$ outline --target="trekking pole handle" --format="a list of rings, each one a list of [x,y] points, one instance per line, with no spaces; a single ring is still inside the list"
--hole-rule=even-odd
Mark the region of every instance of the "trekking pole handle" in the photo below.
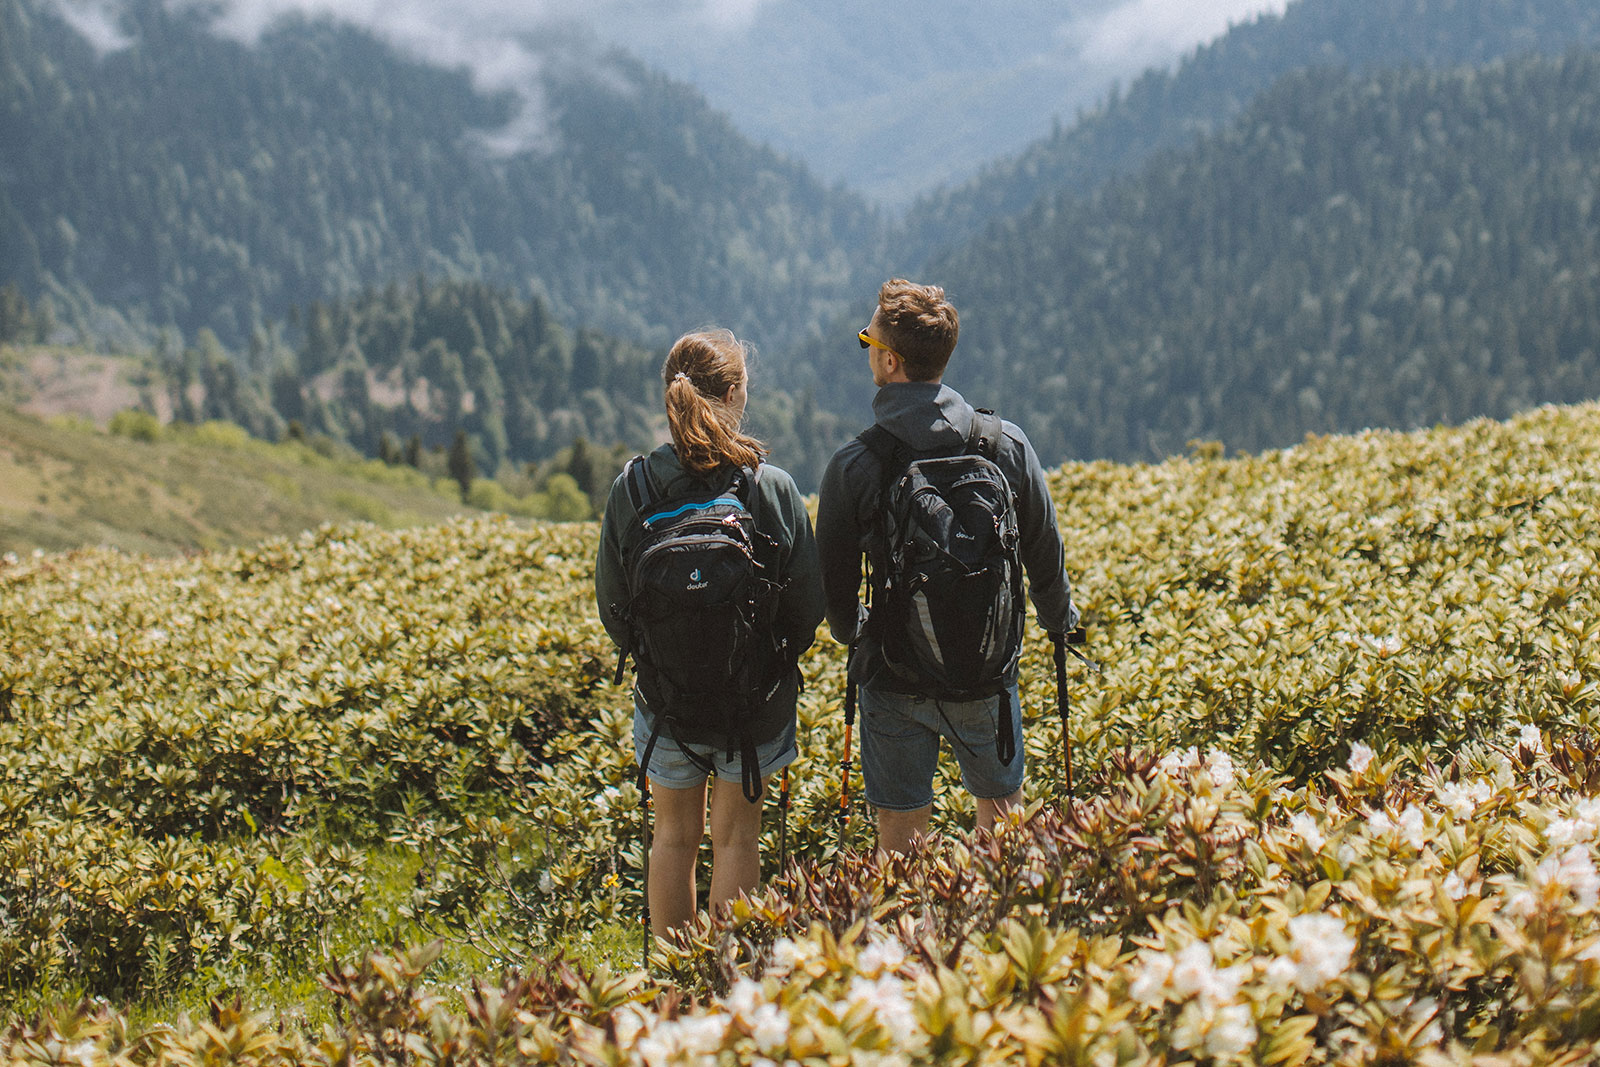
[[[1087,636],[1086,629],[1080,625],[1069,631],[1051,633],[1051,640],[1055,645],[1058,659],[1062,658],[1063,653],[1069,653],[1096,673],[1103,673],[1103,668],[1100,663],[1090,658],[1080,651],[1080,647],[1087,645]]]

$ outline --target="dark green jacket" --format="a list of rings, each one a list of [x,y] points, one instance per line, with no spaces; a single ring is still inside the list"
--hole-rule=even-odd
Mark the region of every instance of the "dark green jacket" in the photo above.
[[[762,464],[751,509],[758,530],[774,539],[778,544],[777,580],[782,586],[776,607],[775,636],[785,641],[796,658],[811,646],[825,611],[816,543],[806,506],[790,474],[770,464]],[[628,642],[628,629],[612,608],[625,606],[629,598],[622,555],[623,536],[636,524],[637,514],[621,477],[612,486],[605,509],[595,571],[596,599],[603,624],[620,649]],[[718,469],[708,480],[686,473],[670,444],[660,446],[646,457],[646,470],[657,499],[700,493],[711,497],[730,487],[737,469],[731,466]],[[758,715],[751,735],[758,744],[780,735],[794,720],[799,681],[797,673],[788,678]]]

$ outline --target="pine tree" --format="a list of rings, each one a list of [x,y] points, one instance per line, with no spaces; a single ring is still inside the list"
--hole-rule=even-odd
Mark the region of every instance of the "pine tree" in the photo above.
[[[457,482],[460,488],[462,502],[466,501],[470,493],[472,481],[478,472],[466,432],[458,429],[448,454],[448,472]]]

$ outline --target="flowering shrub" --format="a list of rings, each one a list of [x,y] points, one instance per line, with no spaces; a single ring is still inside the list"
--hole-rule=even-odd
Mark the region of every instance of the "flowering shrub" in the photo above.
[[[368,846],[395,847],[417,863],[405,916],[494,960],[492,980],[427,982],[428,951],[336,964],[324,981],[339,1023],[318,1035],[243,1002],[139,1033],[114,1007],[53,1009],[11,1024],[0,1053],[19,1063],[361,1062],[981,1062],[1578,1063],[1595,1057],[1600,827],[1594,531],[1600,409],[1571,407],[1451,430],[1320,439],[1258,458],[1176,460],[1156,467],[1070,466],[1053,475],[1074,578],[1103,673],[1072,667],[1067,733],[1079,771],[1074,797],[1060,797],[1062,731],[1044,643],[1025,646],[1023,699],[1032,807],[993,837],[966,838],[971,804],[946,766],[931,847],[907,861],[874,858],[868,818],[842,794],[841,651],[825,640],[809,654],[782,870],[774,808],[766,821],[767,889],[655,952],[648,976],[594,948],[596,934],[637,920],[642,806],[632,779],[628,705],[589,594],[595,529],[472,521],[396,534],[351,526],[246,550],[165,563],[96,552],[0,562],[0,992],[31,1008],[79,991],[129,999],[169,988],[183,972],[264,955],[318,967],[328,926],[356,915],[372,885]],[[567,947],[589,963],[538,964]]]
[[[824,864],[806,863],[657,954],[662,978],[545,964],[539,973],[440,991],[421,981],[436,949],[336,966],[324,979],[342,1022],[319,1039],[276,1030],[237,1007],[219,1006],[209,1024],[179,1023],[134,1038],[116,1014],[79,1009],[13,1028],[0,1045],[12,1063],[187,1063],[244,1047],[247,1062],[676,1063],[730,1062],[919,1064],[1028,1062],[1479,1063],[1586,1062],[1600,1052],[1600,919],[1596,913],[1597,806],[1582,784],[1600,763],[1600,750],[1564,741],[1553,753],[1465,754],[1451,770],[1405,779],[1375,760],[1296,788],[1246,769],[1223,784],[1181,760],[1131,759],[1063,813],[1041,805],[970,843],[942,838],[907,860],[845,853]],[[1214,870],[1158,862],[1148,835],[1157,828],[1192,838]],[[1120,910],[1107,899],[1136,886],[1169,902],[1158,910]],[[1419,831],[1408,834],[1395,814],[1411,811]],[[1102,849],[1122,845],[1112,866]]]

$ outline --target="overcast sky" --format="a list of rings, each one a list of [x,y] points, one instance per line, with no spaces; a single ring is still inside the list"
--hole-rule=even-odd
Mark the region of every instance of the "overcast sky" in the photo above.
[[[844,181],[884,200],[961,177],[995,154],[1014,150],[1099,99],[1113,81],[1127,82],[1151,65],[1164,65],[1236,23],[1283,9],[1285,0],[924,0],[913,9],[878,0],[560,0],[223,0],[220,30],[248,41],[285,13],[298,12],[337,17],[368,28],[409,54],[452,66],[468,66],[483,90],[518,89],[530,98],[522,122],[498,138],[505,149],[540,141],[539,100],[530,93],[540,61],[524,42],[572,29],[601,43],[619,44],[676,78],[693,83],[746,133],[800,158],[829,181]],[[971,127],[959,143],[929,145],[926,159],[864,170],[853,163],[884,127],[897,124],[921,106]],[[120,45],[116,13],[123,0],[52,0],[83,33],[105,50]],[[165,0],[171,7],[213,0]]]

